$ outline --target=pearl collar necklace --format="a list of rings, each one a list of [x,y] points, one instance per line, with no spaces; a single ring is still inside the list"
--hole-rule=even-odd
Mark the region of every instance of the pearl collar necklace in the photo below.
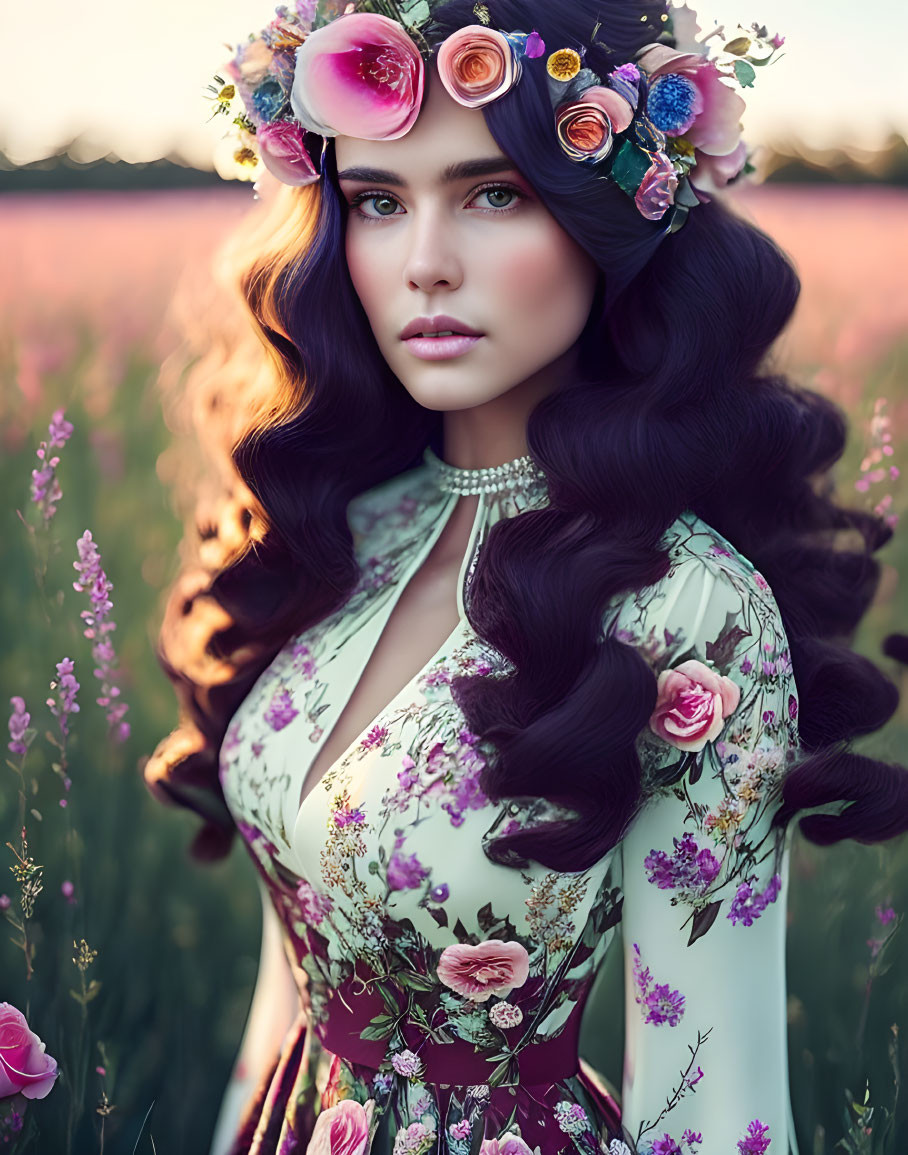
[[[465,496],[483,493],[510,493],[532,489],[545,482],[545,475],[535,464],[529,454],[497,466],[471,469],[454,466],[440,459],[428,446],[423,455],[424,462],[429,467],[438,488],[444,492]]]

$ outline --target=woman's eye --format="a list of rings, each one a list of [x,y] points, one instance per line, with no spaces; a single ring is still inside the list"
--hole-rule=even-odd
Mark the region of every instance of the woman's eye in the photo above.
[[[373,221],[388,218],[400,214],[395,211],[401,205],[393,195],[385,193],[365,192],[359,194],[350,202],[350,206],[362,219]],[[471,205],[481,197],[486,197],[491,208],[480,207],[479,211],[499,215],[504,212],[509,212],[516,208],[518,202],[524,199],[524,194],[517,189],[506,185],[488,186],[476,191],[467,203]],[[372,205],[374,211],[367,212],[361,207],[368,203]]]

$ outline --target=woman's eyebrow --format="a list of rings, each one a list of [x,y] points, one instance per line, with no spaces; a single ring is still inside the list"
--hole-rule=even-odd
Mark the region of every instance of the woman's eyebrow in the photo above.
[[[510,160],[502,155],[486,158],[457,162],[447,166],[443,171],[441,178],[443,183],[451,183],[458,180],[504,172],[516,171]],[[365,167],[351,167],[338,172],[338,180],[359,181],[370,183],[379,183],[404,187],[408,184],[401,176],[390,171]]]

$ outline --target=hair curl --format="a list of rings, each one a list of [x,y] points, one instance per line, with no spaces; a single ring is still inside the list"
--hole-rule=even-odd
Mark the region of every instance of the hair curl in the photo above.
[[[828,471],[844,451],[848,423],[838,405],[772,371],[768,353],[794,311],[800,287],[795,271],[771,239],[715,200],[695,208],[677,235],[642,217],[626,194],[565,158],[554,135],[544,69],[528,68],[511,94],[482,108],[490,131],[564,229],[594,257],[602,276],[580,344],[580,376],[537,404],[526,426],[530,454],[546,474],[552,503],[493,526],[474,573],[469,614],[471,627],[515,664],[507,679],[458,677],[451,688],[472,732],[495,743],[482,785],[490,798],[550,794],[552,753],[561,765],[557,797],[581,817],[499,839],[487,851],[499,862],[529,856],[556,870],[582,870],[619,841],[640,804],[640,767],[633,743],[655,698],[655,676],[634,648],[600,634],[601,615],[612,597],[659,581],[668,564],[660,538],[684,509],[693,510],[763,571],[772,587],[788,638],[800,701],[798,724],[804,757],[787,776],[775,824],[788,823],[799,811],[843,800],[839,813],[810,814],[799,821],[803,835],[817,843],[884,840],[908,828],[908,772],[854,753],[848,742],[882,726],[898,707],[897,687],[849,645],[880,581],[874,554],[892,535],[883,518],[835,503]],[[199,429],[221,414],[223,493],[216,505],[196,512],[200,542],[169,595],[157,654],[181,701],[180,725],[157,748],[144,773],[157,796],[192,807],[207,820],[192,847],[197,858],[218,858],[228,851],[234,827],[217,780],[218,751],[233,712],[287,640],[343,605],[359,578],[346,511],[351,498],[419,463],[426,444],[441,452],[441,415],[423,408],[407,394],[380,355],[343,259],[345,211],[329,141],[319,185],[281,191],[272,210],[225,254],[225,269],[242,268],[238,285],[248,322],[192,369]],[[537,29],[549,45],[589,45],[584,63],[602,75],[661,34],[665,4],[658,0],[602,4],[601,0],[496,0],[494,21],[505,29]],[[434,11],[430,44],[474,20],[471,0],[453,0]],[[904,662],[905,639],[896,634],[885,648]],[[242,423],[253,378],[252,417]]]

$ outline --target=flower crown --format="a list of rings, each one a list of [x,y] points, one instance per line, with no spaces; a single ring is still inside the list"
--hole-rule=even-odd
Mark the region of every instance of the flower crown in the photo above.
[[[439,45],[436,62],[442,85],[458,103],[475,109],[505,95],[519,82],[524,67],[545,67],[556,136],[566,156],[618,184],[648,221],[666,218],[671,233],[681,227],[690,209],[743,173],[753,172],[739,122],[746,104],[734,87],[751,88],[758,68],[773,61],[785,39],[755,24],[726,38],[721,27],[701,39],[696,13],[685,4],[662,15],[660,37],[602,78],[583,64],[586,45],[562,47],[548,53],[539,33],[493,29],[489,5],[477,2],[472,10],[478,22],[454,31]],[[342,134],[370,140],[395,139],[407,133],[416,121],[424,94],[425,64],[433,55],[424,31],[432,21],[429,0],[299,0],[279,7],[269,26],[243,43],[225,69],[230,79],[214,77],[215,112],[231,116],[238,95],[244,108],[232,121],[241,136],[234,158],[241,167],[262,163],[281,182],[300,187],[322,178],[305,144],[305,132],[326,138]],[[721,49],[711,56],[708,41],[721,39]],[[590,44],[597,42],[599,23],[590,32]]]

